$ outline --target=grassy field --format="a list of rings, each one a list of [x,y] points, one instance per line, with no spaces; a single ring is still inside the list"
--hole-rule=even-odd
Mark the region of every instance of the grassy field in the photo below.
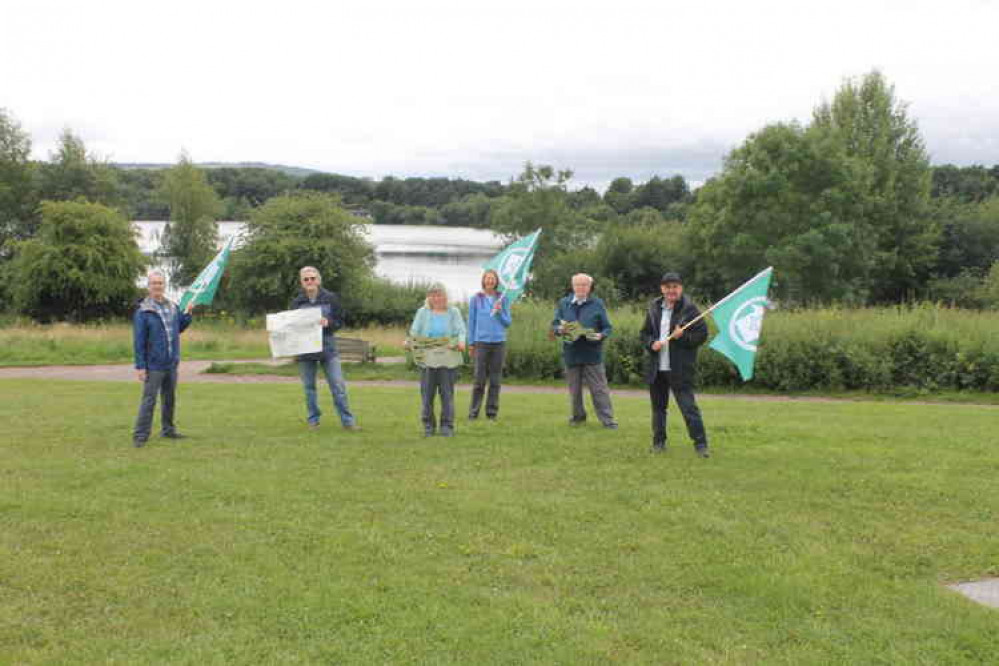
[[[70,325],[66,324],[38,325],[22,322],[6,327],[0,327],[0,366],[72,365],[129,363],[133,360],[132,328],[124,324],[90,325]],[[183,358],[190,360],[232,360],[270,357],[266,332],[260,323],[254,328],[214,320],[196,321],[183,335]],[[375,344],[378,356],[396,356],[404,354],[400,343],[406,334],[402,328],[379,328],[343,330],[339,335],[367,340]]]
[[[130,384],[3,380],[0,391],[0,662],[16,664],[314,664],[984,664],[999,655],[999,612],[973,604],[941,586],[945,583],[999,575],[999,453],[996,408],[862,403],[787,403],[711,400],[703,404],[715,457],[696,459],[674,419],[670,454],[650,455],[646,400],[617,398],[621,431],[567,427],[565,396],[507,394],[499,423],[460,421],[455,439],[421,438],[414,390],[352,387],[352,400],[364,431],[350,434],[335,426],[327,397],[322,430],[304,428],[300,389],[294,385],[187,385],[180,388],[179,423],[190,439],[133,449],[128,440],[139,388]],[[468,393],[461,391],[457,411],[467,408]]]

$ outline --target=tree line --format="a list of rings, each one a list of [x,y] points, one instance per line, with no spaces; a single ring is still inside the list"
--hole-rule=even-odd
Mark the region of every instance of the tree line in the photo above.
[[[591,272],[606,297],[636,301],[656,292],[659,275],[667,268],[683,272],[690,290],[703,300],[716,299],[768,264],[776,267],[774,295],[788,303],[886,304],[928,299],[968,307],[996,307],[999,297],[999,166],[932,166],[917,126],[885,77],[876,71],[843,84],[831,101],[818,104],[809,123],[775,122],[753,133],[727,155],[720,173],[694,191],[681,175],[636,183],[626,176],[614,179],[603,194],[590,187],[574,188],[571,170],[530,163],[508,183],[442,178],[385,178],[379,181],[323,172],[300,176],[263,168],[200,168],[184,153],[173,167],[162,169],[118,168],[92,154],[72,131],[65,130],[48,162],[31,160],[31,139],[11,114],[0,108],[0,295],[5,309],[41,318],[87,319],[123,313],[145,260],[135,249],[131,219],[169,219],[163,245],[176,284],[188,284],[216,251],[216,219],[248,220],[248,244],[235,255],[232,299],[233,305],[252,312],[279,300],[278,295],[294,288],[294,270],[301,262],[337,266],[329,284],[365,295],[364,305],[373,321],[382,319],[372,308],[398,309],[392,287],[374,280],[372,251],[361,230],[362,214],[379,223],[444,224],[490,228],[511,238],[543,228],[529,293],[542,299],[561,295],[572,272]],[[337,238],[341,250],[324,244],[323,238]]]

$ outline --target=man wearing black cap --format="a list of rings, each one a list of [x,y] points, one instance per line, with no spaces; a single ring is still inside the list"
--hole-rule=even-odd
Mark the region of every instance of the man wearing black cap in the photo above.
[[[666,429],[668,398],[672,390],[698,455],[703,458],[709,458],[708,444],[703,422],[693,392],[697,350],[707,339],[708,327],[702,318],[685,330],[682,328],[701,315],[698,309],[683,293],[683,284],[679,273],[668,272],[662,276],[660,287],[663,295],[650,303],[641,332],[643,346],[647,352],[645,379],[650,387],[653,438],[652,447],[653,452],[665,452],[667,439]]]

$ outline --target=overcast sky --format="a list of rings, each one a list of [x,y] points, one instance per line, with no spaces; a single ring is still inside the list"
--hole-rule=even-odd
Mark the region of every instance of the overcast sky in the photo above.
[[[881,68],[918,122],[934,163],[999,164],[999,2],[971,0],[889,2],[842,0],[836,3],[788,2],[550,1],[325,0],[157,1],[6,0],[0,10],[0,102],[32,135],[36,158],[47,158],[62,127],[72,127],[96,153],[118,162],[173,162],[183,148],[197,161],[265,161],[362,176],[447,176],[508,181],[527,160],[575,170],[577,182],[602,186],[615,176],[682,175],[697,182],[718,171],[726,153],[768,122],[809,119],[813,106],[832,96],[845,79]]]

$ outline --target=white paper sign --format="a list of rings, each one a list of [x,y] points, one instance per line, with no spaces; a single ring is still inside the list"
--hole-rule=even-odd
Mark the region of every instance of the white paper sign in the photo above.
[[[322,351],[322,328],[320,322],[322,318],[322,308],[303,308],[266,315],[266,327],[268,332],[271,351],[274,358],[295,356],[301,354],[318,352]]]

